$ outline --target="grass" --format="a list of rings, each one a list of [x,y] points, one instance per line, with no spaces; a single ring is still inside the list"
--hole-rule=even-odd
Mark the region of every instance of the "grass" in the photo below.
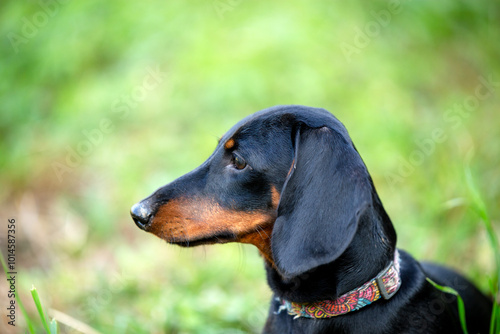
[[[465,172],[467,184],[471,198],[471,207],[481,219],[487,232],[489,242],[494,256],[495,262],[494,271],[489,283],[492,296],[494,296],[494,302],[490,327],[490,334],[500,333],[500,319],[499,302],[500,280],[499,282],[500,274],[500,248],[497,236],[488,213],[486,205],[474,181],[470,166],[466,166]]]
[[[138,230],[129,217],[128,208],[160,186],[195,168],[209,156],[220,136],[245,115],[276,104],[301,104],[327,108],[346,125],[372,176],[398,234],[398,246],[411,252],[417,258],[445,263],[461,271],[483,290],[498,295],[498,246],[495,240],[499,228],[500,204],[500,157],[499,76],[500,32],[497,27],[499,4],[482,5],[472,0],[404,1],[396,14],[385,0],[320,3],[298,0],[288,7],[280,3],[228,2],[225,11],[207,1],[146,3],[113,1],[57,2],[48,9],[39,4],[7,0],[0,4],[0,111],[0,212],[19,221],[16,232],[20,298],[26,306],[25,327],[36,332],[47,331],[40,321],[36,306],[30,302],[30,287],[34,284],[43,294],[43,304],[66,315],[59,324],[62,334],[78,322],[103,333],[259,333],[265,319],[271,293],[266,284],[263,266],[256,250],[248,246],[228,245],[180,250]],[[11,34],[27,37],[14,48]],[[341,46],[355,47],[356,52],[347,56]],[[464,175],[464,161],[475,179]],[[498,332],[498,307],[492,328]],[[390,22],[379,21],[389,11]],[[0,238],[0,251],[5,252],[4,239]]]
[[[468,334],[466,322],[466,319],[465,308],[463,300],[458,292],[454,289],[450,287],[446,286],[442,286],[436,283],[429,278],[427,278],[427,281],[431,284],[437,289],[445,293],[451,294],[457,297],[457,305],[462,329],[464,334]]]
[[[39,315],[42,325],[45,330],[46,334],[56,334],[58,333],[58,329],[57,322],[53,318],[49,325],[49,323],[47,320],[47,316],[42,305],[37,289],[33,286],[31,290],[31,294]]]
[[[480,217],[484,225],[493,254],[494,254],[495,264],[493,275],[490,279],[490,289],[492,296],[495,296],[491,318],[490,329],[490,334],[494,334],[500,332],[500,317],[498,299],[500,288],[499,284],[500,262],[500,248],[495,230],[489,217],[486,205],[480,194],[480,192],[475,184],[473,175],[470,167],[468,164],[465,169],[465,175],[466,183],[469,191],[471,206],[472,210]],[[437,289],[443,292],[455,295],[457,298],[457,305],[462,328],[464,334],[468,334],[466,322],[465,306],[463,300],[457,291],[450,287],[446,286],[442,286],[427,278],[427,281],[433,285]]]
[[[47,321],[47,317],[41,302],[37,289],[33,286],[31,290],[31,294],[35,305],[37,309],[40,320],[44,329],[47,334],[58,334],[58,325],[56,320],[54,319],[51,320],[50,325]],[[15,291],[15,299],[23,316],[25,322],[25,326],[28,333],[34,334],[36,326],[34,320],[29,316],[23,303],[19,297],[19,292]],[[0,253],[0,260],[3,269],[7,276],[9,271],[6,263],[2,253]]]

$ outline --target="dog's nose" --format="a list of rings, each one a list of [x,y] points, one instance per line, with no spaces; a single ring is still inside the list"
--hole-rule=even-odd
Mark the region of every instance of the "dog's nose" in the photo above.
[[[131,215],[136,225],[140,228],[144,230],[146,229],[150,222],[151,214],[151,213],[150,209],[145,206],[142,202],[139,202],[132,206],[131,211]]]

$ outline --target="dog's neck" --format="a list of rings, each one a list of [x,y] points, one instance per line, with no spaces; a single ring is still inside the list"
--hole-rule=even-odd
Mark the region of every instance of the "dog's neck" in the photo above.
[[[391,222],[383,210],[373,209],[373,214],[368,215],[361,221],[357,232],[351,243],[343,254],[332,262],[313,269],[299,276],[288,278],[282,276],[275,267],[267,263],[266,267],[268,283],[275,294],[281,298],[295,302],[312,302],[336,298],[347,292],[360,286],[377,275],[382,270],[393,260],[396,241],[396,236]]]

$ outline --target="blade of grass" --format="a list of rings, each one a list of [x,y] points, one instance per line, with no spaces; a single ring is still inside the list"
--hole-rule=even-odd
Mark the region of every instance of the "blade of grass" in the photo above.
[[[496,329],[499,328],[500,328],[500,314],[498,304],[497,302],[494,302],[493,306],[492,317],[490,323],[490,334],[493,334],[497,332]]]
[[[434,287],[443,292],[455,295],[457,299],[458,308],[461,325],[464,334],[468,334],[467,328],[466,324],[465,309],[464,303],[461,297],[457,291],[450,287],[444,286],[442,286],[436,283],[429,278],[426,278],[428,282],[434,286]]]
[[[15,294],[15,300],[16,300],[23,315],[30,334],[35,334],[35,332],[33,322],[29,316],[17,292]],[[9,271],[8,268],[2,253],[0,251],[0,261],[2,265],[3,269],[6,275]]]
[[[52,319],[51,323],[50,321],[50,333],[53,334],[58,334],[58,324],[56,320],[55,319]]]
[[[479,216],[483,220],[487,233],[489,241],[494,251],[495,258],[497,271],[495,276],[498,278],[500,266],[500,259],[499,244],[492,223],[490,219],[484,202],[474,182],[471,170],[469,166],[467,166],[465,172],[466,177],[466,181],[468,188],[470,194],[472,198],[472,208]]]
[[[51,334],[43,308],[37,291],[35,287],[33,286],[31,290],[31,293],[36,306],[43,326],[47,334]]]
[[[472,203],[471,204],[472,209],[476,212],[483,222],[487,233],[490,245],[494,253],[495,265],[495,271],[493,275],[493,278],[490,284],[490,288],[494,297],[494,302],[490,325],[490,334],[500,333],[500,313],[498,295],[500,288],[500,246],[490,218],[488,212],[486,205],[482,198],[478,189],[475,184],[469,163],[465,167],[465,174],[466,182]]]

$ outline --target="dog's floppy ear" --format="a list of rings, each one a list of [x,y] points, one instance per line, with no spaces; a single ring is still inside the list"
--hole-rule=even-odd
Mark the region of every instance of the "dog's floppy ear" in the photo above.
[[[277,218],[273,230],[271,239],[273,256],[279,272],[286,277],[295,277],[316,267],[333,261],[343,253],[355,235],[360,217],[365,209],[371,204],[372,198],[368,171],[349,138],[330,127],[310,128],[303,124],[295,132],[294,138],[295,154],[292,166],[282,189]]]

